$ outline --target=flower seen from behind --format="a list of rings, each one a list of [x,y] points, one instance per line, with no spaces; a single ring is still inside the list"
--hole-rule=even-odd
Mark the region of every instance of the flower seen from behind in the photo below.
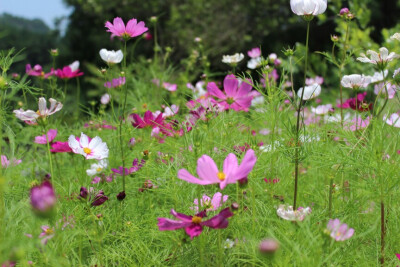
[[[294,211],[292,206],[280,205],[279,206],[277,210],[277,215],[283,219],[291,221],[303,221],[307,215],[311,214],[311,208],[309,207],[305,207],[307,208],[300,207],[296,210]]]
[[[41,212],[46,212],[50,210],[55,206],[56,202],[56,198],[54,190],[52,184],[48,181],[44,181],[43,183],[37,186],[32,187],[30,191],[30,200],[32,208],[36,211]]]

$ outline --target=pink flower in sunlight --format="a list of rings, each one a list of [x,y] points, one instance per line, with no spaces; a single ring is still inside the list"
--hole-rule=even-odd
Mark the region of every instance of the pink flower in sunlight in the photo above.
[[[85,74],[78,69],[75,71],[72,70],[70,66],[66,66],[62,68],[64,69],[59,69],[55,70],[55,74],[58,78],[63,79],[70,79],[76,77],[83,76],[81,75]]]
[[[180,169],[178,172],[178,178],[186,181],[190,183],[205,185],[219,183],[221,190],[225,188],[227,184],[237,183],[236,181],[246,178],[253,168],[255,164],[257,159],[253,150],[249,149],[246,153],[240,165],[238,163],[237,157],[231,152],[226,158],[223,165],[223,171],[219,171],[213,159],[207,155],[204,155],[198,159],[197,166],[197,173],[199,177],[198,179],[192,175],[185,169]]]
[[[247,52],[248,56],[251,58],[257,58],[261,56],[261,49],[258,47],[254,47],[256,48],[253,48]]]
[[[203,195],[201,200],[200,201],[200,209],[204,209],[207,211],[214,211],[221,207],[221,205],[227,201],[229,196],[227,195],[222,195],[222,193],[218,192],[213,195],[212,199],[208,196],[207,195]],[[198,198],[194,200],[195,207],[194,207],[190,209],[194,209],[197,213],[199,211],[199,207]]]
[[[79,142],[74,135],[70,135],[68,139],[68,143],[74,153],[83,155],[87,159],[94,159],[101,160],[107,158],[108,158],[109,150],[106,143],[102,141],[102,139],[101,138],[97,136],[90,140],[89,140],[88,136],[83,133],[81,133],[81,138],[80,136]]]
[[[42,228],[42,233],[40,233],[39,238],[41,239],[41,243],[44,245],[46,245],[49,239],[53,238],[55,234],[54,232],[54,228],[52,228],[46,225],[44,225],[40,228]]]
[[[345,122],[344,129],[347,130],[354,131],[359,130],[365,128],[369,125],[370,121],[370,117],[366,117],[364,120],[360,115],[358,118],[354,118],[350,121],[352,122]]]
[[[224,208],[220,213],[206,221],[203,221],[203,218],[206,217],[206,211],[202,211],[194,216],[184,215],[186,214],[178,213],[172,208],[171,213],[178,221],[166,218],[158,218],[158,226],[160,231],[175,230],[184,228],[186,232],[192,240],[195,236],[199,236],[203,229],[203,225],[215,229],[222,229],[227,228],[229,223],[228,218],[234,215],[229,208]]]
[[[45,144],[50,143],[54,140],[57,135],[57,130],[55,129],[50,129],[47,133],[47,134],[40,136],[36,136],[34,142],[38,144]]]
[[[8,160],[8,159],[5,155],[1,155],[1,167],[6,168],[10,166],[14,166],[19,165],[22,161],[23,160],[18,160],[14,158],[10,160]]]
[[[34,76],[41,77],[46,79],[51,76],[54,75],[54,71],[52,68],[51,71],[49,73],[45,73],[40,65],[37,64],[32,68],[30,64],[27,64],[26,67],[26,74],[30,76]]]
[[[134,113],[129,115],[129,120],[130,118],[133,127],[137,128],[141,128],[152,127],[152,128],[160,126],[164,124],[163,114],[161,113],[156,117],[155,118],[154,114],[149,110],[145,112],[143,119],[137,114]]]
[[[229,109],[233,109],[236,111],[244,110],[242,111],[248,111],[252,100],[255,95],[256,91],[252,92],[252,85],[250,84],[250,80],[242,81],[240,84],[238,79],[234,75],[230,74],[225,77],[224,82],[224,92],[221,91],[214,82],[208,83],[207,88],[209,94],[217,98],[218,100],[212,99],[213,102],[224,106],[225,110]]]
[[[116,17],[115,19],[114,17],[113,23],[112,23],[108,21],[106,22],[105,26],[108,30],[106,31],[112,33],[112,35],[121,37],[126,40],[140,35],[147,31],[148,31],[148,29],[143,21],[137,22],[137,20],[133,18],[134,19],[129,20],[126,26],[125,25],[123,21],[120,17]]]
[[[344,241],[352,237],[354,233],[354,229],[353,228],[349,228],[347,224],[341,224],[340,220],[339,219],[335,219],[333,220],[329,220],[326,231],[326,233],[330,235],[330,237],[336,240],[337,241]]]

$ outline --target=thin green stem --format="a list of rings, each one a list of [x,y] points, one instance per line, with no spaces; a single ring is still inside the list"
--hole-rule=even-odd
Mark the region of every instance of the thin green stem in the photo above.
[[[339,76],[340,82],[339,80],[340,96],[340,103],[341,107],[343,106],[343,88],[341,82],[343,69],[345,66],[345,61],[347,54],[347,45],[349,36],[350,26],[349,22],[347,22],[347,26],[346,30],[345,41],[343,49],[344,49],[341,64],[339,68]],[[340,109],[341,121],[341,125],[343,129],[344,123],[343,118],[344,120],[343,113],[343,108],[341,108]]]
[[[123,170],[122,181],[123,185],[122,186],[124,192],[126,187],[125,170],[125,158],[123,145],[122,130],[123,123],[125,119],[125,112],[127,100],[127,87],[128,81],[127,77],[126,60],[126,53],[127,41],[125,41],[124,44],[124,54],[123,69],[125,74],[125,78],[124,93],[124,99],[122,113],[122,117],[120,118],[119,129],[119,139],[120,143],[121,157]]]

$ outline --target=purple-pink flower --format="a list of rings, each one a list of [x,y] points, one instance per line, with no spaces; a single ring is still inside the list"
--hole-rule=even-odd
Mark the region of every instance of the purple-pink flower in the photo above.
[[[138,23],[136,19],[133,19],[129,20],[126,26],[125,25],[123,21],[120,17],[116,17],[115,19],[114,17],[113,23],[112,23],[108,21],[106,22],[105,27],[108,29],[107,32],[111,32],[113,36],[117,36],[121,37],[126,40],[140,35],[147,31],[148,31],[148,29],[143,21],[141,21]]]
[[[121,77],[117,78],[111,80],[113,81],[108,81],[104,83],[104,87],[111,89],[111,88],[115,88],[120,87],[125,84],[126,80],[126,78],[124,77]]]
[[[40,240],[41,238],[41,243],[44,245],[46,245],[49,239],[53,238],[55,234],[54,232],[54,228],[52,228],[46,225],[43,225],[42,227],[41,225],[42,231],[39,236]]]
[[[76,77],[83,76],[81,75],[85,74],[78,69],[75,71],[72,70],[70,66],[66,66],[62,68],[64,69],[57,69],[55,72],[55,74],[58,78],[63,79],[70,79]]]
[[[257,58],[261,56],[261,51],[259,47],[254,47],[256,48],[253,48],[247,52],[248,56],[251,58]]]
[[[195,236],[199,236],[203,229],[203,225],[215,229],[223,229],[227,227],[229,223],[227,219],[228,218],[234,215],[229,208],[224,208],[220,213],[206,221],[203,221],[203,218],[206,217],[206,211],[202,211],[194,216],[184,215],[186,214],[178,213],[172,209],[171,213],[178,221],[166,218],[158,218],[158,226],[160,231],[175,230],[184,228],[186,233],[193,239]]]
[[[129,175],[132,173],[136,172],[141,169],[144,165],[145,164],[145,160],[143,158],[139,164],[138,158],[134,159],[132,163],[132,167],[128,168],[123,168],[122,166],[118,167],[118,169],[113,168],[111,169],[114,173],[122,176],[123,175]]]
[[[344,241],[352,237],[354,233],[354,229],[353,228],[349,228],[347,224],[342,224],[339,219],[329,220],[326,231],[331,237],[337,241]]]
[[[233,109],[237,111],[243,110],[244,111],[248,111],[251,104],[252,99],[259,93],[255,91],[252,93],[252,85],[250,84],[250,80],[243,81],[239,83],[239,80],[232,74],[225,76],[224,83],[224,92],[221,91],[214,82],[208,83],[207,87],[208,93],[212,96],[216,97],[216,99],[212,99],[213,102],[219,104],[223,106],[225,110],[229,109]]]
[[[48,133],[41,136],[36,136],[34,142],[38,144],[45,144],[50,143],[54,140],[57,135],[57,129],[51,129],[47,132]]]
[[[26,74],[30,76],[34,76],[41,77],[46,79],[51,76],[54,75],[54,71],[52,68],[51,71],[49,73],[45,73],[42,68],[43,67],[37,64],[32,68],[30,64],[27,64],[26,67]]]
[[[56,202],[56,198],[54,190],[52,184],[48,181],[44,181],[43,183],[37,186],[34,186],[30,191],[30,198],[31,204],[34,210],[41,212],[46,212],[50,210],[55,206]]]
[[[8,160],[8,159],[5,155],[1,155],[1,167],[6,168],[10,166],[15,166],[21,163],[22,161],[23,160],[18,160],[14,158],[10,160]]]
[[[222,195],[222,193],[218,192],[214,194],[212,198],[206,195],[203,195],[201,200],[200,201],[200,209],[206,209],[206,211],[214,211],[220,208],[222,204],[226,202],[227,201],[229,196],[227,195]],[[193,209],[197,212],[199,211],[199,203],[198,199],[195,199],[194,202],[195,205]]]
[[[129,117],[133,126],[133,127],[138,128],[152,127],[152,128],[160,126],[164,124],[163,114],[161,113],[156,117],[155,118],[154,114],[149,110],[145,112],[143,119],[137,114],[133,113],[134,114],[129,115]]]
[[[246,153],[240,165],[239,166],[238,161],[236,155],[232,153],[229,154],[225,160],[223,166],[223,171],[219,171],[217,166],[212,158],[207,155],[204,155],[198,159],[197,166],[197,170],[198,178],[189,173],[186,169],[180,169],[178,172],[178,178],[186,181],[190,183],[205,185],[219,183],[221,190],[225,188],[227,184],[237,183],[236,181],[246,178],[253,168],[255,164],[257,159],[253,150],[249,149]]]

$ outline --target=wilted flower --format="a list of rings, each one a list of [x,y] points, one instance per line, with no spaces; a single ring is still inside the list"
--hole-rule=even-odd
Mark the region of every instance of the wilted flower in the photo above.
[[[91,204],[91,206],[99,206],[105,203],[108,199],[108,197],[104,194],[103,190],[101,190],[96,194],[95,195]]]
[[[121,50],[116,51],[116,52],[113,50],[110,51],[106,49],[101,49],[99,53],[103,61],[104,61],[108,64],[116,64],[121,62],[123,58],[123,54]]]
[[[50,210],[55,206],[56,202],[56,198],[54,190],[52,184],[48,181],[44,181],[43,183],[37,186],[32,187],[30,191],[30,199],[32,207],[35,211],[42,212],[46,212]]]
[[[357,74],[354,74],[350,75],[344,75],[341,81],[341,85],[346,88],[349,88],[354,90],[358,90],[362,88],[366,88],[371,82],[371,77]]]
[[[108,160],[106,159],[102,159],[104,160],[101,160],[96,163],[92,164],[90,169],[86,170],[86,172],[88,176],[92,176],[102,172],[103,170],[107,168],[108,164]]]
[[[127,22],[126,28],[123,21],[120,17],[116,17],[115,19],[114,17],[113,23],[107,21],[104,27],[108,28],[107,32],[111,32],[113,36],[117,36],[121,37],[126,40],[140,35],[147,31],[148,31],[148,29],[143,21],[141,21],[138,23],[136,19],[132,19]]]
[[[47,133],[47,134],[40,136],[36,136],[34,142],[38,144],[45,144],[50,143],[54,140],[57,135],[57,129],[50,129]]]
[[[309,16],[311,15],[315,16],[324,13],[327,7],[327,0],[290,0],[290,4],[292,12],[300,16]]]
[[[78,142],[74,135],[70,135],[69,140],[68,138],[68,143],[74,153],[83,155],[87,159],[94,159],[101,160],[107,158],[108,158],[109,151],[106,143],[102,141],[101,137],[96,136],[96,137],[89,141],[89,140],[88,136],[81,132],[81,136]]]
[[[400,116],[396,113],[391,114],[389,117],[386,115],[383,117],[383,119],[387,124],[397,128],[400,128]]]
[[[327,235],[328,234],[334,239],[337,241],[344,241],[352,237],[354,233],[354,229],[347,226],[347,224],[341,224],[340,220],[339,219],[335,219],[333,220],[329,220],[326,231]]]
[[[228,64],[235,65],[241,61],[242,59],[243,61],[244,55],[241,53],[237,53],[233,55],[224,55],[222,61],[224,63]]]
[[[228,199],[229,196],[227,195],[222,195],[222,193],[218,192],[213,195],[212,199],[208,196],[207,195],[203,195],[202,199],[200,201],[200,208],[201,210],[214,211],[221,207],[222,203],[225,203]],[[194,202],[195,206],[194,209],[197,213],[199,210],[199,203],[198,199],[195,199]]]
[[[47,103],[45,98],[44,97],[40,97],[38,102],[38,106],[39,110],[36,112],[32,110],[29,110],[25,111],[22,109],[12,111],[15,113],[16,117],[24,121],[29,122],[35,122],[40,118],[45,118],[57,112],[62,109],[63,105],[59,102],[52,98],[49,99],[51,105],[49,109],[47,107]]]
[[[1,166],[4,168],[6,168],[10,166],[15,166],[21,163],[22,161],[23,160],[18,160],[14,158],[10,160],[9,161],[5,155],[1,155]]]
[[[199,236],[203,229],[203,225],[215,229],[223,229],[227,227],[229,223],[227,218],[232,217],[234,215],[228,208],[224,208],[220,213],[208,220],[204,221],[203,222],[203,218],[206,217],[206,211],[202,211],[194,216],[184,215],[186,214],[178,213],[172,209],[171,213],[178,221],[165,218],[158,218],[158,226],[160,231],[175,230],[184,228],[186,233],[193,239],[195,236]]]
[[[293,207],[292,206],[280,205],[279,206],[277,210],[277,215],[283,219],[291,221],[303,221],[306,216],[310,214],[311,214],[311,209],[310,207],[302,208],[304,207],[299,207],[297,210],[293,211]]]
[[[382,70],[386,68],[387,63],[399,57],[400,56],[393,52],[389,53],[388,48],[382,47],[379,49],[379,53],[376,52],[372,50],[368,50],[366,54],[370,56],[372,58],[368,58],[364,53],[360,53],[361,57],[359,57],[356,59],[364,63],[370,63],[376,65],[377,65],[378,69]]]
[[[120,201],[124,200],[126,196],[126,195],[125,191],[123,191],[117,194],[117,199]]]
[[[180,169],[178,172],[178,178],[186,181],[190,183],[205,185],[219,183],[221,190],[225,188],[227,184],[235,183],[239,180],[247,177],[253,168],[257,160],[254,151],[251,149],[249,149],[244,156],[241,164],[239,166],[236,155],[232,153],[228,155],[224,162],[223,171],[219,171],[213,159],[207,155],[204,155],[198,159],[197,166],[197,173],[199,177],[198,179],[192,175],[185,169]]]
[[[306,86],[305,88],[303,96],[303,100],[309,100],[314,98],[320,95],[321,91],[321,86],[318,84],[312,84],[314,85]],[[303,89],[304,88],[300,88],[297,93],[298,97],[301,98],[302,93]]]
[[[125,84],[126,80],[126,78],[124,77],[121,77],[117,78],[111,80],[113,81],[108,81],[103,85],[107,88],[115,88],[120,87]]]

